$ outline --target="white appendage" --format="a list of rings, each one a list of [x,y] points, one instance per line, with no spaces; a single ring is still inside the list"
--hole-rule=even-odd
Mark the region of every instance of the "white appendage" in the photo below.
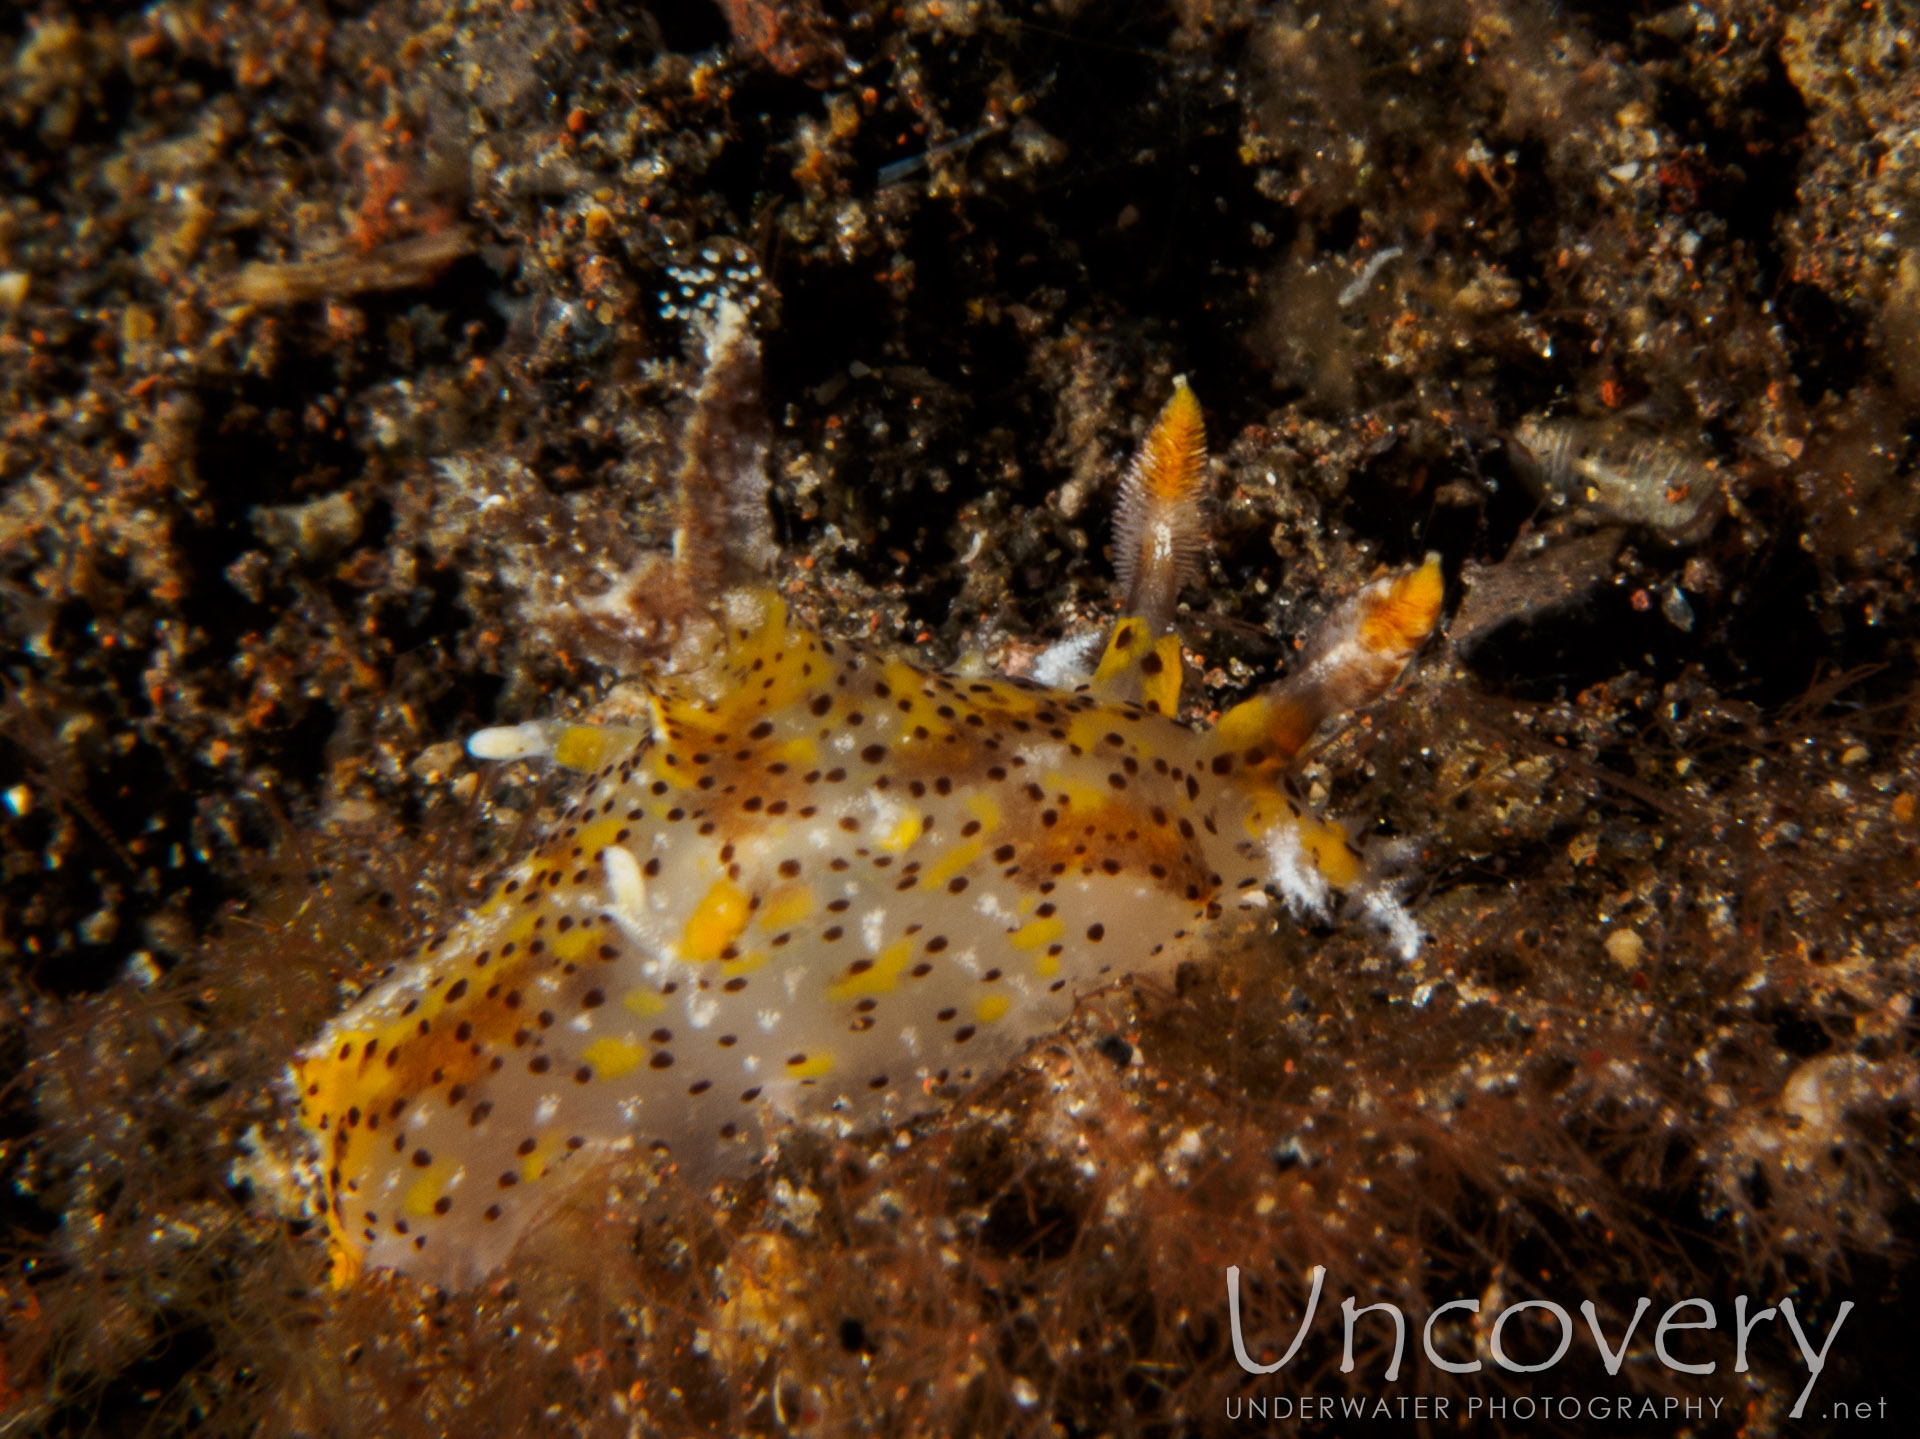
[[[1275,826],[1267,841],[1270,866],[1270,881],[1295,916],[1324,920],[1328,917],[1331,888],[1312,856],[1301,843],[1298,829],[1291,822],[1283,822]]]

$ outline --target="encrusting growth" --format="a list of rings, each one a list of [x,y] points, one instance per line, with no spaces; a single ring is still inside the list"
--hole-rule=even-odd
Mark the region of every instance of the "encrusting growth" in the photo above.
[[[628,638],[628,653],[652,700],[648,728],[524,725],[475,735],[476,756],[543,755],[582,775],[580,792],[549,834],[480,907],[434,937],[294,1057],[291,1073],[341,1284],[373,1265],[456,1286],[485,1276],[593,1157],[652,1145],[695,1181],[748,1167],[760,1151],[766,1115],[808,1115],[848,1130],[921,1110],[929,1086],[981,1077],[1066,1018],[1077,996],[1130,972],[1169,972],[1224,910],[1265,905],[1269,883],[1298,905],[1343,887],[1391,910],[1339,827],[1302,812],[1282,786],[1288,763],[1321,720],[1382,695],[1435,624],[1442,594],[1437,561],[1373,583],[1333,612],[1297,674],[1200,731],[1176,722],[1181,674],[1171,606],[1205,539],[1198,512],[1205,458],[1199,406],[1180,382],[1122,491],[1119,554],[1130,613],[1115,625],[1093,679],[1068,692],[1015,679],[958,679],[810,632],[769,585],[757,344],[737,309],[720,315],[687,439],[674,556],[593,605],[595,624]]]

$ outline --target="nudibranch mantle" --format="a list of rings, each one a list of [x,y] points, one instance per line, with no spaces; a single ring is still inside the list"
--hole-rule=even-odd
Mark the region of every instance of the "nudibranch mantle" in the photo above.
[[[760,1153],[764,1115],[817,1115],[854,1128],[922,1111],[929,1087],[985,1076],[1068,1016],[1076,997],[1126,974],[1170,970],[1225,908],[1261,903],[1280,866],[1310,865],[1322,888],[1359,885],[1363,866],[1340,828],[1300,811],[1281,783],[1287,763],[1324,716],[1379,695],[1434,626],[1442,587],[1435,561],[1371,583],[1331,616],[1295,677],[1198,730],[1173,719],[1180,674],[1179,642],[1139,613],[1117,624],[1091,680],[1068,692],[1013,678],[954,678],[811,632],[765,584],[735,585],[711,611],[700,660],[649,674],[650,726],[520,726],[475,737],[478,754],[542,753],[582,775],[581,790],[550,833],[479,906],[323,1030],[290,1067],[340,1283],[374,1266],[457,1287],[497,1269],[542,1210],[597,1156],[654,1145],[695,1182],[749,1167]],[[1182,385],[1160,423],[1199,423]]]

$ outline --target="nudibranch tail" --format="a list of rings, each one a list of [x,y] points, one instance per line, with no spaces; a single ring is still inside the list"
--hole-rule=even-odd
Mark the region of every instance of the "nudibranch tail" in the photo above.
[[[1171,625],[1180,589],[1196,577],[1208,537],[1203,505],[1207,471],[1205,428],[1199,403],[1182,375],[1122,481],[1114,523],[1115,565],[1125,612],[1145,619],[1154,637],[1165,634]]]

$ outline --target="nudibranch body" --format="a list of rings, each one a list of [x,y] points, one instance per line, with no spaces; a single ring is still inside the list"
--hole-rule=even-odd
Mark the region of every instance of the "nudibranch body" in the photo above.
[[[1128,481],[1123,544],[1138,544],[1128,607],[1088,682],[1066,692],[1011,678],[953,678],[810,632],[765,584],[736,584],[675,640],[676,660],[645,671],[652,712],[648,727],[520,726],[475,737],[481,755],[540,753],[583,775],[582,789],[550,835],[480,905],[323,1031],[291,1066],[341,1282],[371,1265],[461,1285],[496,1269],[543,1208],[597,1155],[654,1145],[693,1180],[747,1168],[759,1154],[764,1115],[816,1115],[853,1128],[923,1110],[930,1087],[980,1077],[1066,1018],[1077,996],[1125,974],[1171,969],[1210,920],[1273,885],[1350,888],[1362,867],[1339,827],[1304,814],[1283,789],[1285,767],[1325,716],[1379,696],[1435,624],[1441,593],[1436,562],[1373,582],[1331,615],[1295,677],[1229,711],[1211,731],[1175,720],[1181,668],[1167,567],[1192,560],[1178,507],[1191,504],[1203,463],[1198,406],[1180,385]],[[739,317],[725,316],[712,343],[711,374],[757,361]]]

